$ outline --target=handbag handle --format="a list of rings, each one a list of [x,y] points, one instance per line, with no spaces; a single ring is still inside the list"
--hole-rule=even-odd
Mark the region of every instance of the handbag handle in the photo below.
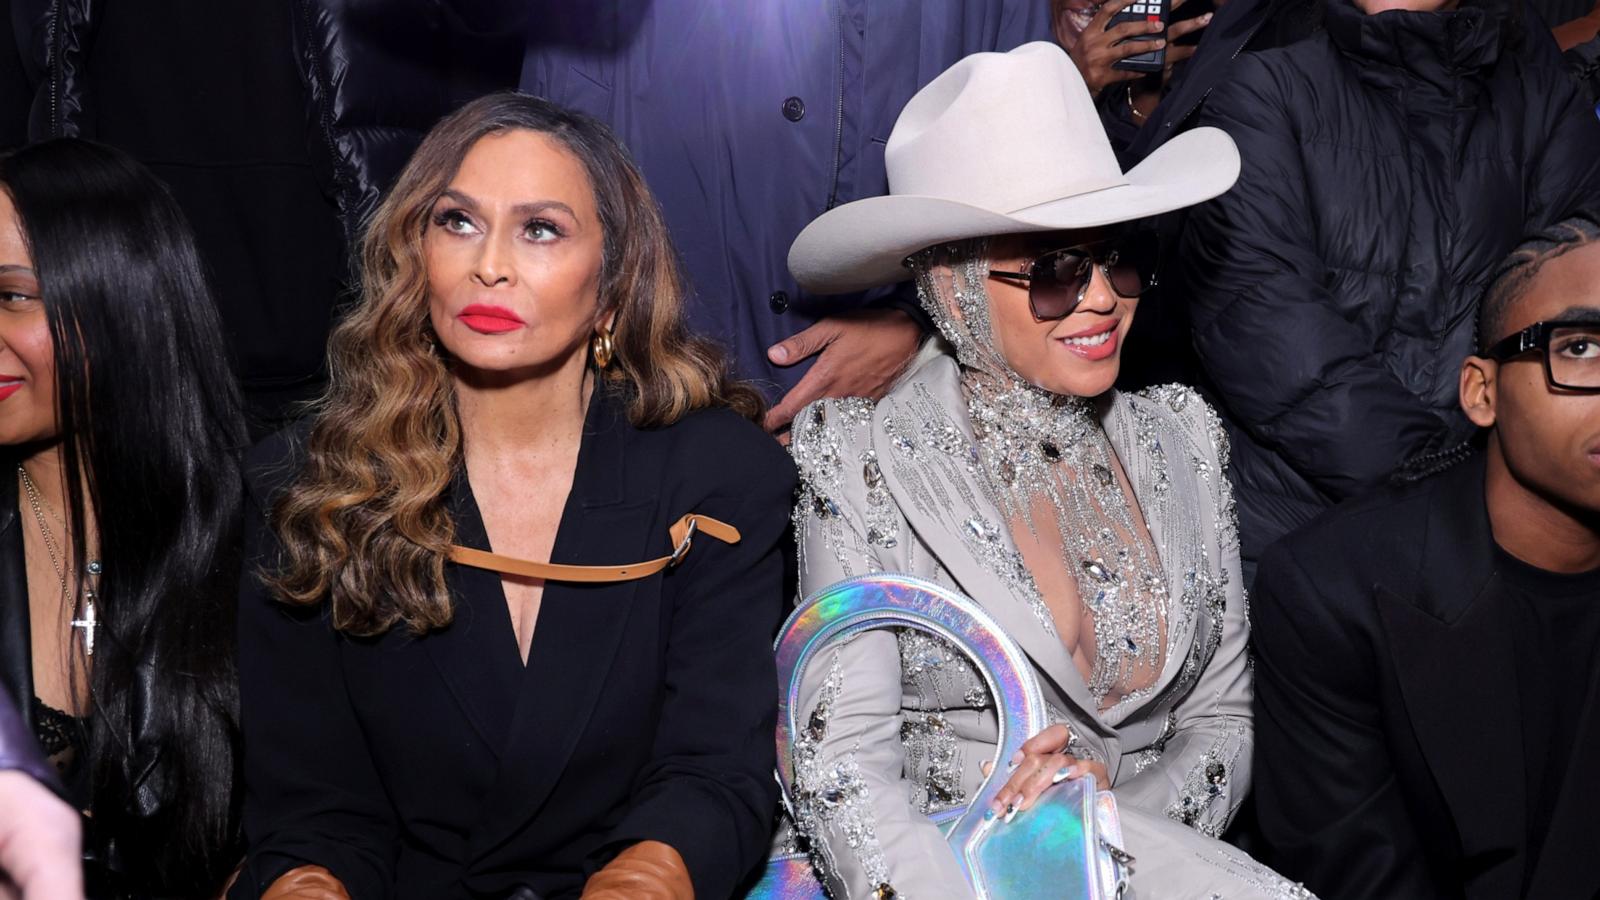
[[[983,814],[1009,778],[999,761],[1010,758],[1028,738],[1046,726],[1044,699],[1031,664],[1018,645],[976,602],[953,590],[915,577],[879,574],[845,579],[810,596],[790,615],[775,644],[780,688],[777,739],[779,779],[786,804],[792,809],[794,776],[793,742],[802,724],[798,720],[801,682],[808,666],[830,645],[869,630],[896,627],[915,629],[942,638],[972,660],[998,707],[999,730],[995,765],[946,835],[970,884],[976,884],[971,861],[963,850],[984,822]]]
[[[675,549],[669,556],[625,566],[593,566],[535,562],[451,544],[447,558],[458,564],[497,572],[501,574],[565,582],[598,583],[622,582],[640,579],[677,565],[689,553],[694,536],[700,532],[729,544],[737,544],[741,539],[740,532],[733,526],[705,515],[687,514],[675,522],[668,531]]]

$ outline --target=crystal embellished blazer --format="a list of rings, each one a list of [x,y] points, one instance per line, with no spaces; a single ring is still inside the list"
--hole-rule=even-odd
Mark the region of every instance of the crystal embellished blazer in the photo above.
[[[1157,549],[1171,599],[1165,659],[1156,682],[1101,713],[1055,628],[998,508],[983,492],[957,364],[946,355],[926,361],[879,403],[858,399],[820,401],[797,417],[791,449],[803,477],[796,517],[802,594],[846,578],[880,571],[916,575],[954,588],[977,600],[1018,643],[1034,664],[1053,719],[1071,727],[1070,753],[1105,763],[1131,841],[1149,842],[1135,853],[1218,857],[1266,895],[1293,896],[1292,888],[1215,841],[1247,793],[1252,742],[1247,631],[1225,441],[1216,413],[1191,389],[1171,385],[1136,394],[1113,393],[1103,402],[1101,422],[1124,468]],[[931,814],[964,804],[984,778],[979,766],[995,754],[996,711],[982,680],[966,660],[938,640],[912,632],[873,631],[858,636],[817,661],[804,681],[799,716],[807,722],[796,747],[795,824],[835,897],[897,896],[956,897],[965,881]],[[1178,880],[1164,861],[1142,858],[1134,873],[1161,871]]]

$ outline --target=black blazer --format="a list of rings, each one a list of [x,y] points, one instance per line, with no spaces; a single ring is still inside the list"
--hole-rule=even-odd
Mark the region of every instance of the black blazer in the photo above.
[[[1510,624],[1516,608],[1501,588],[1485,505],[1481,457],[1430,479],[1338,507],[1265,553],[1252,592],[1252,636],[1255,660],[1255,798],[1267,862],[1329,900],[1348,898],[1514,898],[1522,893],[1527,808],[1519,691]],[[1527,898],[1588,898],[1600,891],[1592,812],[1600,795],[1600,718],[1592,698],[1577,730],[1570,769]]]
[[[445,576],[456,605],[453,625],[419,638],[398,630],[377,639],[348,639],[329,628],[325,608],[290,609],[272,599],[254,574],[243,579],[240,614],[241,704],[245,739],[247,868],[230,897],[254,898],[286,869],[307,863],[329,867],[356,899],[502,897],[524,885],[541,898],[576,897],[587,876],[632,842],[661,840],[682,853],[699,898],[723,898],[766,855],[778,796],[773,777],[777,677],[770,643],[784,612],[781,547],[797,476],[779,444],[728,410],[700,411],[667,428],[640,431],[627,423],[619,399],[596,390],[551,558],[563,564],[625,564],[668,554],[668,525],[687,512],[704,513],[737,526],[744,539],[733,547],[702,537],[677,569],[634,582],[594,585],[548,584],[524,670],[497,574],[448,563]],[[304,428],[273,437],[252,451],[247,528],[248,573],[271,560],[278,544],[263,513],[298,465]],[[460,544],[490,549],[467,479],[457,476],[449,496]]]

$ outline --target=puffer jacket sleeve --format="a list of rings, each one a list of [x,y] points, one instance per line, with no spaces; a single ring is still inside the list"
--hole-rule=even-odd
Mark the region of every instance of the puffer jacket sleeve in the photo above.
[[[1527,97],[1545,105],[1539,113],[1528,118],[1540,130],[1529,132],[1534,152],[1525,173],[1527,179],[1525,220],[1534,232],[1579,212],[1600,215],[1600,122],[1595,105],[1576,76],[1582,75],[1552,65],[1529,72]],[[1587,51],[1600,61],[1600,39],[1590,44]],[[1543,89],[1530,89],[1539,84]]]
[[[1324,286],[1326,269],[1318,252],[1299,137],[1288,111],[1294,102],[1293,93],[1255,58],[1247,55],[1238,60],[1236,77],[1218,87],[1202,113],[1201,123],[1220,127],[1236,141],[1242,161],[1241,177],[1228,193],[1195,209],[1185,229],[1181,251],[1189,284],[1195,347],[1227,415],[1257,443],[1277,453],[1331,500],[1338,501],[1384,481],[1398,464],[1430,446],[1451,427],[1393,375],[1373,351],[1373,338],[1340,313]]]
[[[803,677],[797,706],[803,726],[794,747],[796,782],[793,786],[796,824],[809,840],[831,896],[840,900],[871,900],[885,884],[907,900],[960,900],[973,897],[951,849],[934,823],[911,805],[902,740],[902,678],[898,643],[892,631],[878,630],[864,633],[818,656]],[[791,447],[802,476],[801,502],[796,513],[803,593],[810,594],[846,577],[882,571],[893,562],[880,559],[867,539],[867,492],[859,456],[866,445],[867,401],[824,401],[804,409],[796,419]]]

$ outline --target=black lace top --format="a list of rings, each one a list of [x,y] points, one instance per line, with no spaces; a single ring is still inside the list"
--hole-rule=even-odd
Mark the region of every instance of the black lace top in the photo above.
[[[86,803],[87,778],[82,764],[87,752],[87,720],[55,708],[34,697],[32,701],[32,712],[35,736],[49,762],[55,769],[69,795],[81,809]]]

